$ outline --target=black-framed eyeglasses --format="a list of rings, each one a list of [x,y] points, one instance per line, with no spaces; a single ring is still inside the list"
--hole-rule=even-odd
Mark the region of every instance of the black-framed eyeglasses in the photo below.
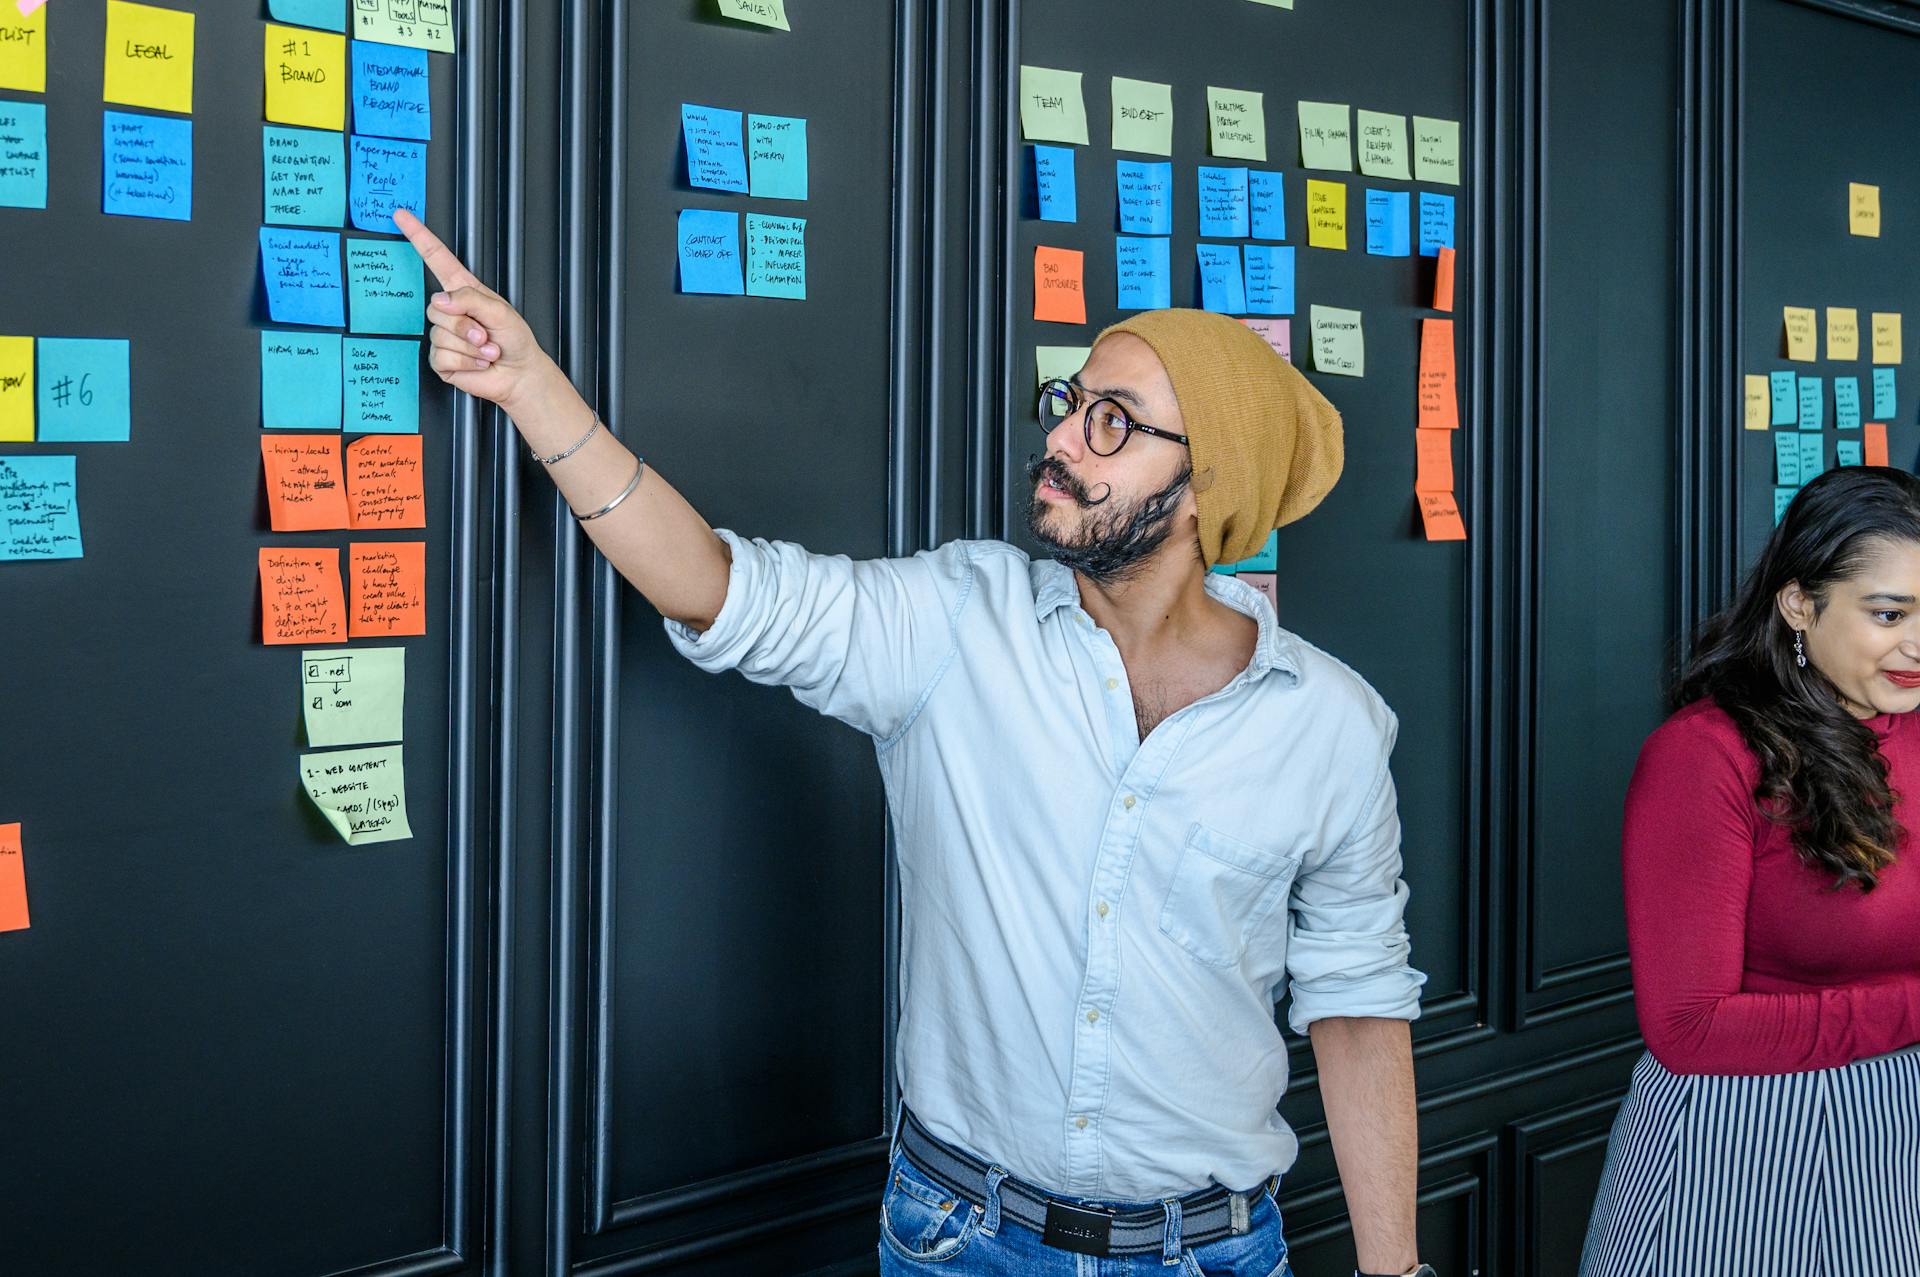
[[[1136,431],[1188,446],[1188,437],[1134,420],[1118,402],[1103,396],[1086,403],[1083,429],[1089,450],[1100,456],[1110,456],[1117,452]],[[1037,420],[1042,429],[1050,433],[1063,419],[1080,410],[1083,402],[1081,389],[1068,379],[1055,378],[1044,382],[1040,388],[1037,407]]]

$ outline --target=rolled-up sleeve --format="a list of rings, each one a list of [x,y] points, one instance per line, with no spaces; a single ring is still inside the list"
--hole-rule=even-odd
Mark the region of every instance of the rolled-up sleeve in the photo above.
[[[956,542],[906,558],[862,560],[812,553],[793,543],[744,538],[727,529],[715,529],[732,551],[726,599],[713,625],[703,633],[669,618],[664,623],[673,647],[708,673],[736,670],[753,682],[787,687],[800,702],[888,743],[910,726],[955,651],[958,615],[970,592],[973,570],[964,543]]]

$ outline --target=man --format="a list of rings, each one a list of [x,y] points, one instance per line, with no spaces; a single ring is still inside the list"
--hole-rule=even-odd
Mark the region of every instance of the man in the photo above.
[[[908,1273],[933,1260],[953,1274],[1140,1272],[1141,1256],[1193,1276],[1286,1272],[1275,1186],[1298,1144],[1274,1109],[1286,1086],[1287,1051],[1272,1014],[1283,982],[1291,989],[1291,1026],[1311,1034],[1362,1269],[1375,1275],[1418,1272],[1414,1230],[1416,1139],[1409,1033],[1424,976],[1409,967],[1394,790],[1387,766],[1396,720],[1358,675],[1284,630],[1250,586],[1206,569],[1254,554],[1271,530],[1309,512],[1333,485],[1343,462],[1339,416],[1321,395],[1242,324],[1194,310],[1144,313],[1103,333],[1078,377],[1045,388],[1030,528],[1055,556],[1039,563],[1001,541],[956,542],[903,559],[857,562],[710,528],[676,491],[603,429],[508,305],[477,282],[415,218],[397,219],[445,290],[430,302],[432,367],[446,382],[504,407],[607,559],[663,613],[673,645],[707,671],[737,669],[873,736],[897,835],[904,911],[897,1066],[903,1091],[881,1216],[882,1271]]]

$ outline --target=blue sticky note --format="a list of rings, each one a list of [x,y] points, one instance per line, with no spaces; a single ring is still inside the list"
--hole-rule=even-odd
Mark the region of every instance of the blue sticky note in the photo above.
[[[1261,549],[1248,558],[1228,566],[1229,572],[1236,574],[1240,572],[1272,572],[1277,570],[1277,530],[1272,530]]]
[[[344,224],[347,188],[344,137],[341,133],[268,124],[263,129],[263,220],[271,224],[336,227]]]
[[[1042,221],[1073,222],[1077,220],[1077,198],[1073,149],[1066,147],[1032,145],[1031,149],[1038,216]]]
[[[1858,466],[1862,464],[1862,442],[1858,440],[1841,440],[1836,442],[1836,463],[1840,466]]]
[[[1791,371],[1776,371],[1769,374],[1771,405],[1771,425],[1793,425],[1797,420],[1798,404],[1798,393],[1795,373]]]
[[[747,119],[750,194],[756,197],[802,200],[808,199],[808,172],[807,121],[803,118],[750,114]]]
[[[1835,423],[1838,430],[1857,429],[1861,426],[1861,409],[1859,381],[1857,377],[1836,377],[1834,383]]]
[[[268,429],[339,430],[342,411],[342,339],[340,334],[268,330],[261,333],[261,425]]]
[[[423,267],[417,252],[405,240],[374,240],[350,237],[346,241],[347,277],[351,331],[358,333],[419,334],[425,327]]]
[[[1410,256],[1410,198],[1407,192],[1369,189],[1366,193],[1367,253],[1377,255]]]
[[[1119,160],[1116,165],[1120,229],[1129,233],[1155,235],[1171,235],[1172,166],[1170,162],[1155,163]]]
[[[1254,170],[1248,173],[1251,238],[1280,241],[1286,238],[1283,173]]]
[[[1873,399],[1873,418],[1881,422],[1891,422],[1897,415],[1896,369],[1892,367],[1880,367],[1872,370]]]
[[[430,72],[426,50],[354,39],[351,43],[353,128],[356,133],[369,136],[427,141],[431,135]]]
[[[274,322],[330,327],[344,327],[344,292],[339,256],[339,233],[263,227],[259,231],[262,268],[270,316]]]
[[[69,455],[0,456],[0,561],[39,560],[81,558],[83,553],[78,516],[75,456]]]
[[[746,218],[746,292],[753,296],[793,299],[804,299],[806,295],[805,219],[748,214]]]
[[[1292,315],[1294,311],[1295,251],[1293,246],[1279,245],[1247,245],[1244,249],[1247,312],[1257,315]]]
[[[680,292],[687,293],[742,295],[744,291],[738,231],[738,215],[730,212],[688,209],[680,212],[678,222],[678,245]]]
[[[277,21],[344,33],[346,27],[345,0],[269,0],[269,13]]]
[[[347,337],[341,341],[345,423],[346,431],[418,434],[420,341],[414,340],[384,340]]]
[[[1199,233],[1203,237],[1242,238],[1250,236],[1248,169],[1242,167],[1220,167],[1200,166],[1198,173]]]
[[[1226,314],[1241,314],[1247,311],[1239,245],[1202,244],[1196,246],[1201,283],[1202,305],[1204,309]]]
[[[1166,238],[1116,236],[1117,304],[1121,310],[1163,309],[1171,306],[1170,240]]]
[[[102,211],[106,214],[180,220],[191,219],[193,157],[191,120],[106,110],[103,114],[103,162]]]
[[[1801,375],[1798,379],[1798,424],[1800,429],[1816,431],[1824,428],[1824,378]]]
[[[0,100],[0,206],[45,209],[47,190],[47,146],[45,104]]]
[[[1773,435],[1775,449],[1775,483],[1792,489],[1801,485],[1799,462],[1799,436],[1794,433],[1778,433]]]
[[[695,187],[743,193],[749,192],[748,172],[742,138],[742,112],[688,104],[682,104],[681,109],[689,184]]]
[[[1798,487],[1774,487],[1774,525],[1778,526],[1791,502],[1798,492]]]
[[[1798,440],[1800,484],[1804,485],[1811,481],[1826,469],[1823,435],[1815,431],[1786,436]]]
[[[35,378],[38,420],[38,442],[124,442],[130,438],[130,342],[124,339],[85,339],[40,337],[36,343],[38,362]]]
[[[1437,257],[1439,248],[1455,248],[1454,234],[1455,197],[1422,191],[1419,197],[1419,255],[1429,257]]]
[[[352,224],[362,230],[398,232],[392,216],[394,208],[405,208],[426,220],[426,144],[422,142],[354,136],[351,140],[351,177],[349,200]]]

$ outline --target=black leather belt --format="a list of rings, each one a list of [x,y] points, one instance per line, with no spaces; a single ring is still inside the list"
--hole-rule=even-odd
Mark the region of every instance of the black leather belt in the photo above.
[[[1164,1253],[1167,1213],[1160,1205],[1119,1212],[1056,1198],[1010,1175],[1000,1182],[998,1190],[1002,1219],[1011,1218],[1042,1235],[1043,1243],[1060,1249],[1101,1256],[1121,1256]],[[900,1149],[917,1169],[950,1192],[977,1207],[985,1207],[990,1164],[934,1136],[902,1105],[897,1139]],[[1247,1233],[1252,1202],[1263,1189],[1233,1191],[1219,1184],[1179,1197],[1182,1247]],[[1262,1188],[1271,1189],[1279,1182],[1276,1174]]]

